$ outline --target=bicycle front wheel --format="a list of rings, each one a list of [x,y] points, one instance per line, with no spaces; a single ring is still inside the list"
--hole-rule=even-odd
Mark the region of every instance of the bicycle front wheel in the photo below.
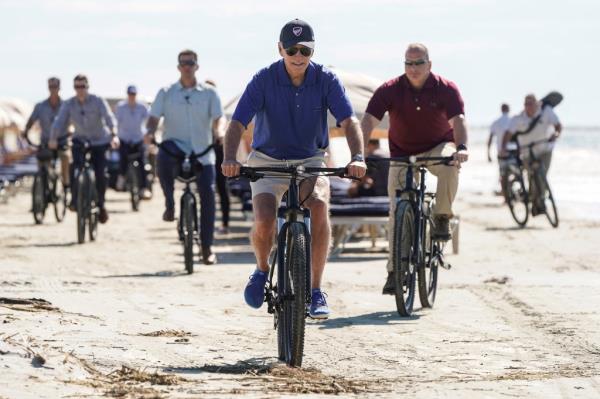
[[[98,233],[99,209],[98,198],[98,194],[95,182],[95,176],[93,171],[89,169],[88,186],[87,193],[88,197],[87,206],[87,211],[89,231],[89,237],[91,241],[95,241],[97,237]]]
[[[32,189],[32,209],[34,220],[36,224],[42,224],[44,218],[47,205],[46,201],[47,199],[45,193],[45,177],[41,172],[35,175],[33,184]]]
[[[529,213],[528,200],[528,194],[522,174],[510,170],[502,177],[503,181],[503,187],[505,187],[505,198],[510,210],[512,216],[516,223],[521,227],[525,226],[528,220]]]
[[[64,186],[59,178],[54,178],[52,185],[52,196],[54,203],[54,212],[57,222],[62,222],[64,218],[66,212],[67,204],[66,191]]]
[[[193,254],[194,232],[194,216],[195,209],[193,195],[185,195],[182,201],[180,223],[183,235],[184,258],[185,268],[188,274],[193,274]]]
[[[418,282],[419,296],[422,307],[433,308],[437,290],[438,272],[438,258],[439,244],[431,238],[431,221],[428,217],[423,225],[423,243],[425,255],[423,258],[423,264],[419,265],[418,272]]]
[[[553,195],[546,177],[542,173],[539,169],[536,173],[536,182],[538,189],[539,195],[542,195],[542,199],[544,208],[544,212],[549,222],[553,228],[557,228],[559,224],[559,220],[556,205],[554,200]]]
[[[280,235],[278,245],[278,297],[280,305],[280,311],[278,317],[278,339],[280,359],[284,360],[289,366],[300,367],[303,359],[306,311],[308,294],[307,277],[309,262],[307,255],[307,242],[304,225],[298,222],[294,222],[289,225],[286,233]]]
[[[132,208],[133,211],[139,211],[140,195],[140,187],[138,175],[138,168],[134,164],[130,164],[127,171],[127,180],[129,188]]]
[[[400,316],[407,317],[412,314],[415,296],[416,268],[414,262],[415,249],[414,246],[414,212],[410,201],[401,201],[397,207],[395,215],[395,221],[393,239],[393,249],[392,258],[395,288],[395,295],[397,310]]]
[[[78,243],[80,244],[84,243],[85,239],[86,223],[88,209],[87,198],[87,192],[89,183],[87,177],[85,170],[82,170],[77,178],[77,200],[76,204],[77,220],[77,235]]]

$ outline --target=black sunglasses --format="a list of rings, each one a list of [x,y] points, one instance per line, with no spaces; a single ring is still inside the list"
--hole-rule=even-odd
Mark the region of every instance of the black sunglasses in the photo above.
[[[83,89],[87,88],[87,85],[74,85],[74,88],[77,89]]]
[[[179,60],[179,65],[182,66],[195,66],[197,64],[196,61],[192,60],[181,60],[180,62]]]
[[[427,62],[426,60],[420,59],[421,60],[413,61],[406,61],[404,62],[405,66],[420,66],[426,64]]]
[[[49,84],[48,89],[58,89],[61,87],[57,85],[50,85]]]
[[[308,57],[313,54],[311,53],[314,51],[310,48],[306,47],[292,47],[285,49],[285,51],[288,56],[293,56],[300,52],[302,56],[307,57]]]

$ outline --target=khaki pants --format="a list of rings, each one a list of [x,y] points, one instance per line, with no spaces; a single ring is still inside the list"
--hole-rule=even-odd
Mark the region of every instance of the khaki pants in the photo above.
[[[452,204],[456,195],[458,187],[458,175],[459,171],[456,166],[448,165],[433,165],[427,167],[428,172],[437,177],[437,184],[434,214],[452,216]],[[405,188],[406,169],[408,168],[404,165],[396,163],[391,163],[389,171],[388,184],[388,195],[390,199],[390,210],[388,223],[389,253],[389,259],[387,265],[388,272],[394,270],[391,261],[393,246],[393,237],[396,203],[396,190]],[[441,157],[452,156],[456,151],[455,143],[450,142],[443,142],[429,151],[416,155],[419,157]],[[417,170],[413,169],[415,188],[419,181],[419,175]]]
[[[530,199],[531,197],[532,202],[539,200],[546,197],[547,193],[546,187],[543,187],[544,192],[538,194],[538,188],[533,180],[534,172],[531,166],[531,164],[528,158],[525,158],[523,161],[524,166],[528,173]],[[552,155],[552,151],[548,151],[536,155],[536,157],[540,163],[543,168],[543,176],[546,177],[551,163]]]

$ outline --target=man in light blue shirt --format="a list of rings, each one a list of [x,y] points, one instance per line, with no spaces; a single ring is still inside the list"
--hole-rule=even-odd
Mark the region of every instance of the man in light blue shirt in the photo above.
[[[74,126],[72,153],[73,161],[73,168],[76,172],[83,167],[85,160],[84,146],[87,141],[91,146],[91,162],[95,173],[97,192],[98,190],[99,220],[102,224],[108,221],[108,214],[104,206],[105,201],[106,181],[105,173],[106,165],[105,153],[110,144],[114,148],[118,148],[119,142],[114,131],[114,117],[108,105],[104,99],[88,93],[88,80],[86,76],[79,74],[74,79],[74,86],[76,95],[63,103],[52,126],[49,144],[50,148],[57,149],[57,139],[70,123]],[[72,201],[69,208],[75,210],[77,195],[76,178],[73,178]]]
[[[127,170],[130,154],[139,154],[138,161],[142,167],[139,168],[140,172],[139,181],[142,194],[142,198],[147,199],[151,198],[151,193],[147,188],[147,174],[144,166],[146,163],[146,147],[143,141],[144,135],[142,128],[148,117],[148,107],[144,104],[136,100],[137,92],[136,86],[131,85],[127,87],[127,100],[120,101],[117,105],[115,110],[115,114],[118,124],[118,135],[120,143],[119,152],[120,156],[119,169],[119,174],[116,185],[118,190],[124,190],[125,184],[125,177]]]
[[[28,132],[37,120],[41,131],[40,142],[41,146],[47,146],[50,139],[52,125],[57,116],[63,102],[59,95],[60,87],[60,80],[55,77],[48,78],[49,97],[45,100],[36,104],[30,117],[22,134],[24,138],[28,140]],[[69,185],[70,158],[66,149],[68,138],[68,134],[66,129],[59,134],[58,141],[63,149],[58,150],[57,154],[61,162],[61,176],[64,187],[68,189]]]
[[[160,118],[164,116],[164,127],[163,142],[157,158],[158,175],[165,198],[166,209],[162,216],[164,221],[174,221],[174,181],[178,160],[168,153],[179,155],[194,153],[203,155],[197,159],[203,164],[203,170],[197,177],[196,181],[201,203],[200,212],[200,233],[203,263],[208,264],[216,264],[216,257],[212,252],[215,217],[215,155],[213,151],[207,151],[214,141],[214,133],[218,128],[218,121],[223,113],[220,99],[215,90],[209,86],[197,82],[195,74],[198,69],[197,54],[190,50],[183,50],[178,56],[180,80],[170,86],[159,91],[152,105],[147,126],[147,143],[151,142],[157,128]]]

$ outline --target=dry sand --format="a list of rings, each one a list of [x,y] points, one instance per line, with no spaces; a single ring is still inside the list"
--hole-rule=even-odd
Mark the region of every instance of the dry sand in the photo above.
[[[308,321],[304,369],[290,369],[276,363],[276,335],[266,309],[252,310],[243,303],[242,291],[254,260],[247,240],[249,224],[236,213],[230,238],[217,237],[219,264],[212,266],[196,265],[196,272],[190,276],[183,273],[182,248],[176,237],[175,224],[161,222],[162,197],[143,203],[140,213],[131,213],[126,195],[108,192],[109,224],[100,226],[98,242],[76,245],[74,214],[58,225],[48,213],[45,225],[35,227],[29,210],[30,196],[24,191],[0,207],[0,333],[0,398],[119,397],[148,398],[324,396],[330,394],[361,397],[600,397],[600,223],[564,218],[559,229],[552,229],[544,218],[535,218],[527,229],[518,230],[499,198],[485,195],[463,195],[456,204],[462,219],[460,254],[446,256],[454,268],[441,271],[438,295],[434,310],[417,309],[411,319],[398,318],[393,298],[380,293],[385,276],[385,254],[365,251],[359,243],[351,243],[347,252],[327,265],[324,285],[334,317],[324,322]]]

